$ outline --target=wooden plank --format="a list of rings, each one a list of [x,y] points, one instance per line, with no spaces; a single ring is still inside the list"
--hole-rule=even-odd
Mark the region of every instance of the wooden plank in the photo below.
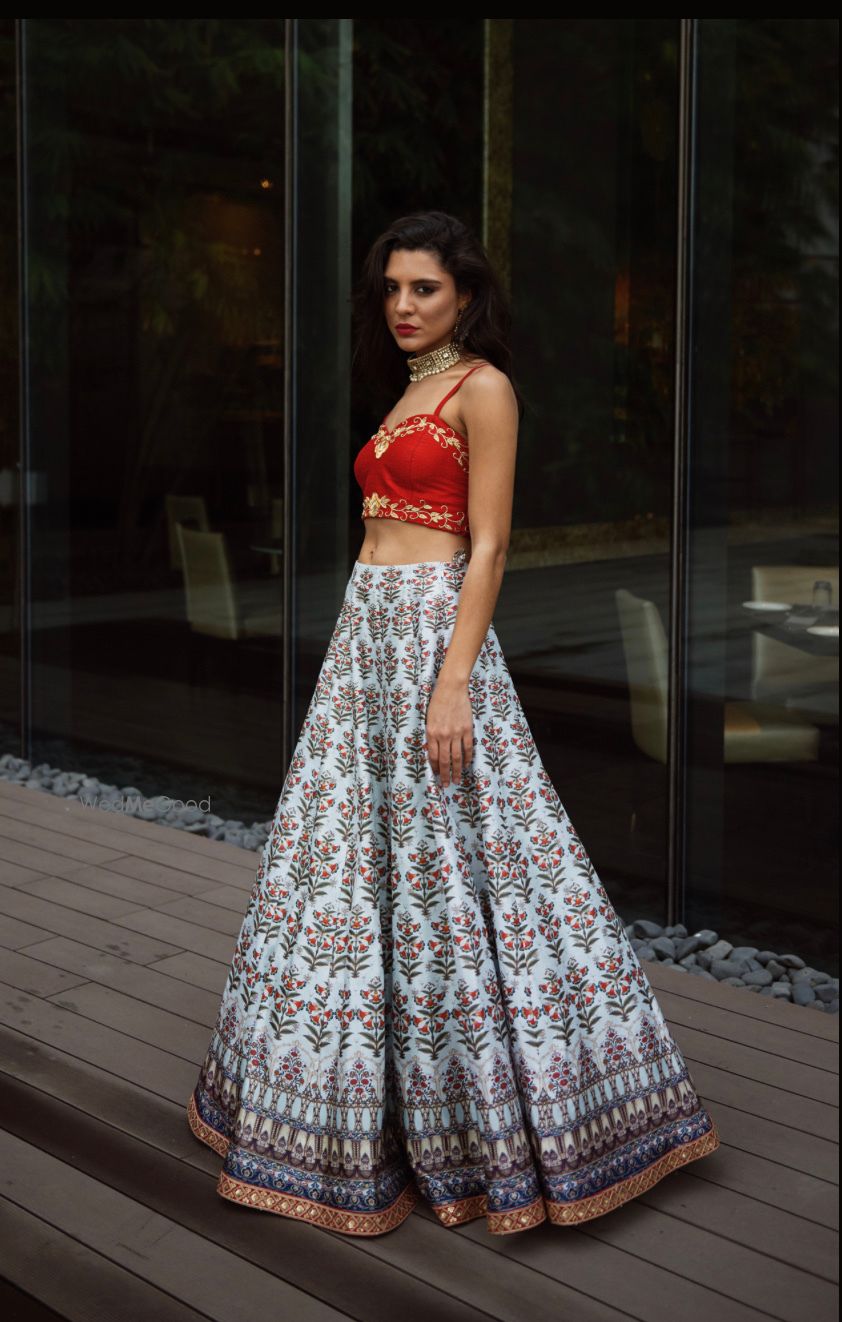
[[[780,1025],[839,1044],[839,1016],[812,1010],[750,992],[745,989],[724,986],[715,980],[704,979],[688,974],[677,974],[669,966],[665,967],[656,961],[642,960],[641,965],[656,993],[661,990],[693,1000],[720,1007],[746,1017]]]
[[[723,1140],[720,1151],[727,1154],[727,1160],[693,1163],[687,1170],[687,1176],[709,1181],[735,1191],[773,1208],[785,1207],[794,1214],[817,1225],[839,1231],[839,1206],[838,1187],[832,1181],[807,1174],[787,1164],[788,1150],[782,1146],[778,1161],[745,1151]]]
[[[593,1277],[599,1254],[612,1246],[623,1251],[626,1265],[618,1267],[615,1279],[603,1282],[604,1294],[637,1301],[644,1280],[655,1304],[649,1315],[656,1322],[680,1314],[682,1320],[689,1318],[752,1316],[780,1319],[784,1322],[802,1322],[806,1315],[814,1322],[829,1322],[837,1317],[837,1289],[830,1283],[777,1260],[767,1252],[755,1252],[742,1245],[731,1245],[725,1237],[657,1212],[638,1199],[577,1229],[582,1239],[567,1253],[557,1241],[572,1228],[555,1226],[546,1233],[530,1232],[528,1245],[520,1243],[526,1236],[512,1236],[504,1251],[520,1262],[527,1256],[532,1267],[576,1285],[583,1273]],[[473,1222],[455,1232],[465,1237],[488,1239],[479,1222]]]
[[[682,1322],[709,1322],[713,1316],[720,1322],[756,1322],[769,1316],[761,1309],[726,1296],[719,1288],[716,1273],[707,1284],[701,1284],[680,1274],[681,1263],[674,1263],[667,1271],[639,1256],[605,1243],[587,1233],[583,1227],[542,1225],[523,1234],[490,1237],[479,1219],[451,1232],[454,1236],[483,1244],[498,1260],[487,1268],[492,1279],[507,1259],[526,1263],[552,1280],[564,1280],[570,1287],[587,1290],[607,1307],[628,1311],[642,1322],[660,1322],[680,1315]],[[416,1214],[432,1220],[432,1210],[422,1206]],[[619,1216],[623,1209],[617,1209],[611,1216]]]
[[[135,962],[146,964],[180,952],[182,948],[177,942],[147,935],[133,926],[126,926],[124,918],[119,925],[75,911],[21,891],[0,888],[0,914],[6,915],[0,923],[0,929],[6,928],[8,918],[31,924],[36,933],[32,938],[32,944],[49,936],[65,936],[108,951]],[[17,948],[26,949],[22,942]]]
[[[153,962],[148,966],[180,982],[209,991],[221,998],[231,959],[213,959],[191,951],[185,951]]]
[[[5,951],[0,962],[0,978],[8,985],[40,997],[47,997],[57,992],[77,986],[87,980],[83,977],[16,951]]]
[[[348,1318],[349,1314],[288,1285],[282,1278],[245,1262],[238,1255],[194,1233],[7,1132],[0,1135],[6,1194],[11,1201],[60,1230],[72,1229],[77,1240],[117,1266],[136,1271],[151,1285],[220,1322],[253,1322],[254,1316],[288,1314],[300,1322],[328,1322]]]
[[[119,872],[122,859],[116,859],[113,867],[85,866],[62,875],[66,880],[116,898],[132,900],[134,907],[144,906],[151,907],[172,902],[184,894],[202,894],[209,884],[207,880],[172,871],[168,874],[167,879],[173,885],[162,885],[149,882]],[[35,874],[17,883],[20,889],[29,889],[31,884],[43,878],[43,874]]]
[[[157,912],[186,920],[198,927],[202,927],[224,934],[233,938],[238,934],[246,913],[247,901],[242,904],[240,913],[229,907],[221,907],[209,902],[205,896],[197,898],[182,897],[154,906]]]
[[[108,1258],[78,1242],[73,1233],[66,1233],[4,1198],[0,1203],[0,1269],[9,1281],[35,1296],[35,1300],[9,1301],[3,1314],[8,1322],[36,1322],[39,1317],[65,1318],[73,1322],[100,1322],[109,1318],[130,1320],[152,1319],[156,1322],[200,1322],[208,1317],[145,1282],[136,1272],[114,1264]],[[45,1307],[43,1313],[38,1314],[36,1300]]]
[[[203,1058],[209,1042],[210,1030],[178,1014],[149,1005],[113,988],[89,982],[72,989],[59,991],[48,998],[49,1002],[95,1023],[115,1028],[137,1041],[160,1047],[192,1064]]]
[[[0,863],[0,885],[9,887],[22,886],[44,875],[44,873],[32,868],[27,867],[22,864],[11,862],[3,859]]]
[[[768,1251],[769,1245],[762,1251],[754,1252],[743,1243],[734,1243],[727,1234],[715,1233],[685,1220],[662,1214],[636,1199],[635,1206],[627,1205],[628,1217],[602,1217],[588,1225],[588,1231],[603,1242],[622,1246],[626,1252],[638,1255],[665,1270],[675,1271],[683,1278],[704,1285],[714,1282],[718,1291],[788,1322],[802,1322],[805,1315],[817,1320],[838,1318],[838,1291],[830,1281],[778,1259],[778,1244],[774,1242],[774,1254]]]
[[[146,1090],[103,1065],[83,1058],[49,1042],[32,1038],[25,1032],[0,1023],[0,1077],[13,1081],[18,1086],[55,1099],[116,1127],[127,1134],[160,1147],[162,1151],[209,1172],[218,1173],[221,1163],[217,1154],[194,1138],[186,1123],[187,1098],[180,1094],[175,1100],[161,1096],[158,1092]]]
[[[159,884],[172,886],[174,890],[180,889],[171,874],[176,870],[176,861],[169,851],[161,850],[160,857],[154,858],[133,853],[123,855],[118,866],[123,873]],[[253,885],[259,860],[257,855],[249,855],[248,851],[242,851],[245,857],[254,857],[254,867],[237,867],[227,863],[213,868],[213,875],[209,875],[212,863],[207,863],[203,870],[184,871],[183,875],[201,879],[204,883],[202,889],[210,889],[222,884],[240,888],[244,893],[247,901],[249,892]]]
[[[753,1114],[748,1110],[730,1106],[720,1101],[716,1103],[715,1115],[717,1127],[724,1142],[748,1154],[754,1154],[790,1166],[803,1173],[839,1185],[839,1144]]]
[[[39,842],[44,850],[57,856],[91,862],[105,862],[108,858],[128,854],[223,883],[241,871],[256,871],[261,851],[246,850],[220,842],[205,840],[201,849],[193,849],[194,838],[183,831],[130,817],[125,814],[75,805],[78,813],[52,812],[37,817],[29,810],[6,806],[0,796],[0,840],[36,848]],[[54,798],[64,811],[72,806],[64,800],[45,795],[45,799]],[[55,869],[51,866],[41,869],[51,874]]]
[[[129,1126],[143,1125],[144,1143],[122,1130],[112,1099],[114,1081],[106,1081],[105,1108],[107,1122],[90,1112],[103,1106],[103,1095],[94,1077],[81,1082],[71,1061],[69,1077],[58,1081],[63,1092],[69,1081],[73,1096],[55,1103],[30,1088],[31,1106],[24,1106],[12,1082],[12,1095],[0,1101],[20,1138],[44,1135],[52,1155],[63,1159],[66,1148],[75,1166],[108,1184],[119,1178],[123,1192],[213,1242],[220,1242],[248,1261],[281,1273],[290,1283],[316,1292],[367,1322],[391,1322],[397,1313],[404,1322],[419,1322],[494,1318],[502,1322],[520,1322],[525,1313],[536,1322],[555,1322],[561,1312],[584,1322],[617,1322],[629,1315],[608,1309],[562,1283],[549,1283],[526,1265],[504,1263],[491,1279],[484,1248],[455,1241],[444,1228],[411,1217],[393,1233],[374,1242],[350,1238],[330,1233],[287,1219],[246,1214],[221,1201],[214,1191],[219,1159],[195,1140],[183,1121],[176,1130],[165,1103],[143,1109],[129,1096],[120,1113]],[[184,1144],[186,1153],[212,1159],[201,1171],[192,1169],[192,1160],[175,1161]],[[52,1069],[48,1080],[56,1086]]]
[[[136,911],[138,907],[138,900],[118,897],[62,877],[44,876],[30,883],[24,888],[26,893],[75,910],[79,912],[107,920],[118,921],[124,914]]]
[[[66,864],[104,863],[125,851],[115,846],[104,846],[75,837],[55,836],[39,827],[34,827],[27,823],[4,816],[0,833],[0,860],[21,864],[49,875]]]
[[[671,1029],[680,1049],[687,1059],[727,1071],[731,1074],[782,1089],[799,1097],[808,1098],[838,1108],[839,1100],[839,1081],[837,1073],[790,1060],[774,1053],[681,1025],[670,1022]]]
[[[49,830],[74,831],[87,828],[92,821],[105,828],[113,827],[117,818],[117,828],[130,837],[135,836],[148,839],[156,833],[167,832],[167,839],[173,838],[174,847],[222,860],[237,866],[250,866],[242,857],[254,855],[256,868],[259,851],[245,851],[240,847],[224,841],[218,841],[124,814],[120,816],[97,807],[89,807],[76,800],[67,799],[49,792],[28,790],[5,780],[0,785],[0,814],[22,817],[45,825]],[[126,846],[126,852],[131,852],[131,846]]]
[[[750,1113],[753,1117],[773,1120],[801,1133],[812,1134],[832,1142],[838,1142],[838,1108],[806,1097],[800,1097],[779,1087],[765,1084],[750,1078],[737,1076],[729,1071],[687,1059],[699,1095],[708,1101],[715,1116],[717,1104],[723,1103]]]
[[[161,954],[174,953],[172,946],[221,960],[230,965],[236,943],[234,935],[224,935],[206,928],[198,927],[194,923],[173,917],[155,910],[139,909],[121,916],[119,925],[150,937],[169,941],[171,949]]]
[[[704,1001],[692,1000],[661,989],[657,999],[671,1025],[693,1028],[738,1044],[742,1044],[770,1052],[783,1058],[838,1074],[839,1070],[838,1044],[803,1031],[803,1023],[783,1025],[752,1018]]]
[[[21,921],[14,917],[6,914],[0,922],[0,949],[20,949],[51,935],[48,931],[33,924]],[[0,914],[3,906],[0,902]]]
[[[47,983],[43,991],[18,979],[29,976],[22,972],[15,978],[0,972],[0,977],[14,985],[38,995],[46,996],[66,985],[77,985],[81,982],[93,982],[112,987],[143,1002],[180,1014],[198,1024],[213,1026],[218,1011],[225,972],[221,964],[212,961],[211,966],[214,971],[214,989],[209,991],[169,975],[154,965],[139,965],[63,937],[56,937],[28,946],[25,954],[16,953],[15,958],[25,962],[24,967],[54,972],[57,978],[68,977],[68,984],[58,983],[52,988]],[[8,961],[3,961],[2,969],[8,969]]]
[[[136,1084],[139,1088],[185,1106],[198,1077],[198,1063],[192,1063],[159,1048],[134,1040],[122,1033],[84,1018],[47,1001],[20,992],[0,983],[0,1022],[25,1034],[33,1041],[46,1043]]]
[[[206,902],[232,911],[242,916],[244,915],[251,896],[244,894],[242,888],[226,885],[202,893],[202,900]],[[256,875],[252,878],[253,884],[256,880]]]
[[[688,1169],[673,1172],[638,1200],[645,1206],[701,1229],[726,1237],[732,1243],[766,1254],[770,1243],[774,1243],[776,1260],[831,1282],[838,1282],[838,1234],[832,1229],[804,1219],[792,1212],[785,1191],[783,1206],[774,1207],[704,1179],[693,1179]],[[728,1165],[731,1153],[721,1148],[698,1165]]]
[[[158,904],[170,902],[182,896],[198,896],[219,888],[216,880],[208,878],[200,874],[188,873],[171,866],[141,858],[131,854],[125,854],[111,864],[108,872],[103,874],[102,889],[118,886],[125,888],[126,892],[138,894],[138,903],[153,907]],[[86,870],[73,874],[73,880],[95,885],[100,884],[96,877],[89,883]],[[251,873],[244,872],[241,893],[246,891]]]

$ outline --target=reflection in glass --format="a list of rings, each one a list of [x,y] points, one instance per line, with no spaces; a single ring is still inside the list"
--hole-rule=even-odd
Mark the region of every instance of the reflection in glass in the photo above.
[[[694,409],[691,433],[690,735],[688,777],[688,920],[757,947],[796,952],[828,972],[836,966],[836,860],[838,809],[838,445],[836,407],[838,296],[838,58],[835,20],[700,20],[695,316],[693,330]]]
[[[11,93],[16,79],[15,19],[1,19],[0,24],[0,78],[6,93],[0,99],[0,754],[8,751],[18,755],[21,743],[20,718],[21,706],[20,641],[20,579],[19,400],[18,257],[16,241],[17,221],[16,101]]]
[[[501,640],[547,767],[582,838],[593,842],[595,863],[623,917],[664,920],[666,895],[666,727],[672,452],[672,354],[675,271],[675,178],[676,24],[672,21],[565,20],[490,20],[491,100],[487,229],[497,263],[511,275],[517,371],[528,405],[520,433],[514,533],[496,621]],[[510,81],[511,123],[494,113],[496,94]]]
[[[28,283],[31,468],[39,476],[31,509],[33,759],[146,793],[207,802],[220,819],[266,820],[276,797],[280,764],[282,611],[279,544],[283,528],[284,20],[131,20],[25,20],[27,232],[23,236]]]

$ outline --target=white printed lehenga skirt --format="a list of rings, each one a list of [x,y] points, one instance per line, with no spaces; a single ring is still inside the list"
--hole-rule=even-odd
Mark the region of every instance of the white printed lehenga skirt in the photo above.
[[[216,1191],[228,1200],[353,1235],[377,1235],[398,1226],[422,1197],[446,1227],[483,1217],[491,1234],[518,1232],[543,1222],[569,1226],[605,1214],[645,1191],[669,1172],[715,1150],[720,1139],[612,904],[540,759],[492,623],[468,681],[476,751],[460,782],[443,786],[428,763],[425,712],[453,629],[468,557],[460,549],[450,561],[393,565],[355,564],[284,784],[230,967],[214,1032],[187,1110],[191,1131],[224,1158]]]

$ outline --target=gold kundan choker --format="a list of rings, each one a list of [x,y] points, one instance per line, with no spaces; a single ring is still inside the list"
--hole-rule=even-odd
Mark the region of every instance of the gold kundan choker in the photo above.
[[[456,341],[452,340],[445,345],[422,354],[410,356],[408,360],[410,381],[414,382],[426,377],[443,371],[459,362],[461,357],[460,346]]]

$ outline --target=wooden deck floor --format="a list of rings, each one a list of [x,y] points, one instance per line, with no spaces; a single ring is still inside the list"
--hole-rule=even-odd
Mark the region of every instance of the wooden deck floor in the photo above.
[[[184,1322],[198,1318],[232,1322],[318,1322],[350,1318],[370,1322],[472,1322],[476,1320],[601,1322],[628,1317],[646,1322],[744,1322],[761,1318],[821,1322],[837,1315],[837,1197],[838,1019],[646,964],[647,973],[723,1139],[720,1149],[610,1214],[578,1227],[542,1226],[519,1235],[491,1237],[480,1222],[446,1230],[422,1207],[393,1233],[366,1242],[234,1206],[214,1192],[221,1159],[190,1135],[184,1113],[209,1036],[259,856],[0,782],[0,1012],[3,1181],[0,1304],[6,1318]]]

